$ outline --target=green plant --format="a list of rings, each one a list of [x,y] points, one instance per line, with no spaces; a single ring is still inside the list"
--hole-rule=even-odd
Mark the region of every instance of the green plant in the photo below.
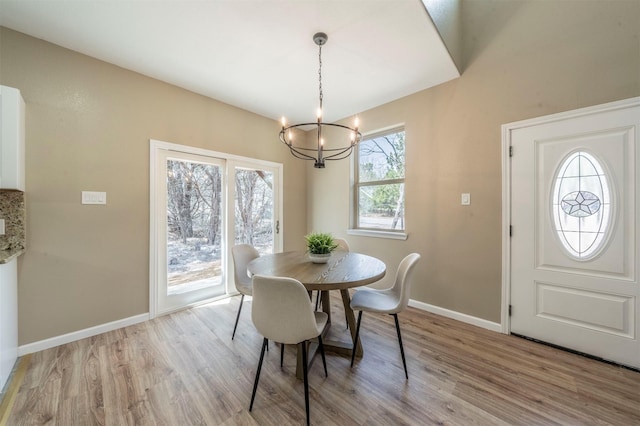
[[[310,254],[329,254],[339,246],[336,244],[331,234],[327,233],[311,233],[307,235],[306,234],[305,238],[307,245],[307,249]]]

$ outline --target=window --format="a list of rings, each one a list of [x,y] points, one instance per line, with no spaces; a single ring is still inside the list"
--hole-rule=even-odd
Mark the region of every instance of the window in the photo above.
[[[587,260],[597,255],[603,246],[610,228],[611,216],[611,192],[605,172],[599,161],[595,156],[584,151],[579,151],[570,154],[561,165],[556,175],[552,196],[552,212],[557,234],[563,246],[571,256],[579,260]]]
[[[381,132],[365,137],[360,143],[354,159],[353,215],[352,224],[353,230],[371,231],[385,234],[391,238],[395,232],[397,238],[405,238],[404,203],[405,155],[405,133],[404,128],[397,128]]]

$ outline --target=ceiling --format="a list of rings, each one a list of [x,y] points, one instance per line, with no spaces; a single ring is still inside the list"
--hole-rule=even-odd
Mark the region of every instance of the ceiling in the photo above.
[[[322,49],[322,72],[324,115],[325,121],[335,121],[458,77],[459,73],[424,6],[420,0],[40,0],[0,0],[0,25],[172,84],[276,120],[284,115],[292,122],[314,121],[318,102],[318,49],[311,37],[319,30],[328,34],[328,42]]]

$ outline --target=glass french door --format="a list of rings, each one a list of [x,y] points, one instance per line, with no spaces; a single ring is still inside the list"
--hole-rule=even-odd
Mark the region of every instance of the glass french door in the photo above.
[[[274,187],[276,173],[266,167],[257,168],[249,164],[234,164],[234,244],[249,244],[255,247],[261,255],[273,253],[275,248],[274,237],[279,231],[279,221],[276,216],[274,208],[277,203]]]
[[[280,219],[281,165],[151,140],[150,271],[150,317],[176,310],[235,292],[230,248],[236,244],[251,244],[262,254],[276,252],[281,248]]]
[[[224,160],[172,151],[161,151],[159,156],[158,191],[161,196],[158,221],[158,286],[158,306],[160,312],[168,312],[196,302],[224,294],[225,290],[222,249],[224,240],[223,229],[223,203],[222,190],[224,183]]]

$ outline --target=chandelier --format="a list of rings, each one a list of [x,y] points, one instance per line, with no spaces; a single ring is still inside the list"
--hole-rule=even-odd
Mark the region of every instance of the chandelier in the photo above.
[[[314,35],[313,39],[315,43],[319,48],[319,68],[318,72],[319,80],[319,106],[317,112],[317,120],[314,122],[287,125],[285,118],[282,116],[282,127],[279,135],[280,141],[286,145],[294,157],[305,160],[313,160],[315,168],[325,168],[325,160],[338,160],[346,158],[351,154],[356,146],[362,139],[362,135],[358,129],[358,120],[356,116],[353,128],[340,124],[322,122],[323,104],[322,73],[322,47],[327,41],[328,37],[325,33],[319,32]],[[302,127],[316,126],[317,143],[315,148],[310,148],[294,144],[292,129]],[[343,134],[345,130],[349,135],[342,146],[337,148],[326,148],[324,143],[323,134],[323,129],[328,129],[333,128],[340,129]]]

